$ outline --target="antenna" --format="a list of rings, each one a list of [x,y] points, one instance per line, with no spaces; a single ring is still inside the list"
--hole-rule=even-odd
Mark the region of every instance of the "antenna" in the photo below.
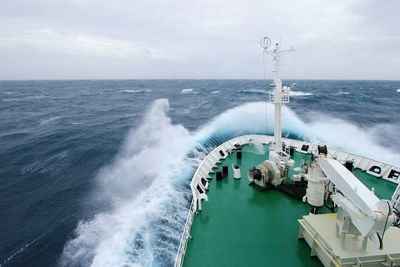
[[[264,50],[268,49],[271,44],[271,42],[270,38],[267,37],[263,37],[260,41],[260,45]]]

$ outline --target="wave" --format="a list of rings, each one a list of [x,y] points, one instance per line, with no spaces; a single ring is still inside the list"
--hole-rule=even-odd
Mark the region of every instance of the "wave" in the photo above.
[[[335,95],[348,95],[352,93],[348,92],[339,91],[339,92],[332,94]]]
[[[42,233],[38,236],[32,240],[26,243],[21,247],[15,251],[4,260],[0,265],[0,266],[7,265],[12,262],[14,258],[23,253],[33,245],[42,239],[49,234],[66,221],[72,217],[70,216],[67,217],[59,222],[49,227]]]
[[[187,187],[188,179],[205,154],[190,158],[186,156],[196,146],[192,134],[181,125],[173,125],[170,118],[165,114],[169,109],[168,100],[162,99],[154,102],[147,113],[141,126],[130,132],[121,148],[113,163],[103,169],[97,177],[97,195],[102,196],[100,200],[112,204],[112,209],[98,214],[91,221],[81,221],[76,228],[76,237],[68,242],[65,247],[60,261],[61,265],[106,266],[140,265],[172,265],[176,250],[179,243],[181,228],[184,222],[190,197],[190,191]]]
[[[188,114],[192,112],[194,110],[199,109],[205,107],[209,107],[210,102],[208,100],[204,100],[206,101],[203,101],[197,104],[192,105],[188,108],[185,108],[181,110],[183,111],[178,111],[178,113],[183,114]]]
[[[309,92],[295,91],[290,91],[290,96],[294,97],[301,96],[313,96],[314,94]]]
[[[216,94],[222,92],[219,90],[214,90],[216,91],[212,91],[211,94]]]
[[[148,93],[153,91],[151,89],[147,89],[135,90],[127,89],[125,90],[120,90],[117,92],[122,93],[130,93],[134,94],[141,93]]]
[[[5,102],[15,102],[31,100],[36,100],[40,99],[49,98],[49,96],[39,95],[37,96],[31,96],[12,98],[3,98],[2,101]]]
[[[239,90],[238,93],[251,94],[267,94],[267,91],[262,89],[247,89],[245,90]]]
[[[182,89],[180,92],[180,94],[184,94],[197,93],[193,88],[185,88],[187,89]]]
[[[396,90],[396,92],[400,92],[400,88]]]
[[[38,237],[27,243],[22,247],[21,247],[16,251],[11,254],[8,258],[3,261],[2,265],[4,265],[10,262],[17,256],[22,253],[31,246],[31,245],[35,243],[43,237],[47,233],[43,233]]]
[[[42,120],[40,123],[40,125],[45,125],[51,122],[59,119],[63,117],[61,116],[54,116],[56,117],[52,117],[48,119]]]
[[[97,185],[93,193],[93,205],[99,202],[110,203],[111,208],[96,214],[91,220],[79,222],[75,232],[75,237],[66,243],[60,261],[61,265],[121,266],[125,265],[151,266],[164,266],[173,265],[191,196],[189,182],[196,168],[212,147],[207,149],[202,145],[211,138],[234,136],[251,133],[273,133],[274,105],[261,102],[248,103],[228,110],[194,132],[190,132],[181,125],[175,125],[167,115],[169,108],[168,100],[160,99],[155,101],[147,112],[141,125],[129,133],[114,161],[102,169],[96,179]],[[376,141],[377,136],[346,121],[332,118],[324,114],[317,114],[312,121],[307,123],[300,119],[291,109],[283,107],[283,132],[292,134],[302,139],[324,144],[384,161],[399,164],[400,155],[379,145]],[[268,116],[266,121],[265,110]]]
[[[131,113],[133,114],[125,114],[124,116],[125,118],[136,117],[139,115],[135,113]]]
[[[261,89],[248,89],[244,90],[239,90],[238,92],[243,94],[265,94],[269,93],[265,90]],[[295,91],[290,91],[290,96],[294,97],[303,96],[311,96],[315,94],[309,92]]]
[[[57,175],[66,169],[69,165],[67,158],[69,154],[67,150],[58,153],[46,159],[38,161],[36,161],[31,164],[26,166],[21,169],[21,175],[36,173],[44,174]]]

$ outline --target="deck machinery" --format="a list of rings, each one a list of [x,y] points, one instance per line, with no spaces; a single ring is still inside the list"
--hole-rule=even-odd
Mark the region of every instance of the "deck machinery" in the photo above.
[[[400,264],[400,228],[391,226],[399,224],[400,185],[393,196],[392,201],[386,200],[381,200],[358,179],[352,172],[336,159],[329,157],[327,146],[318,146],[318,150],[313,153],[312,161],[302,166],[302,173],[293,176],[293,180],[306,182],[307,186],[303,201],[311,205],[311,214],[298,221],[300,225],[299,238],[304,238],[312,249],[312,255],[317,255],[325,266],[331,266],[352,264],[359,265],[363,264],[380,265],[384,263],[389,265]],[[284,183],[289,169],[293,167],[293,163],[288,154],[282,150],[282,130],[281,105],[289,102],[290,87],[282,86],[279,68],[281,56],[294,50],[280,50],[280,45],[276,42],[274,50],[268,50],[270,43],[269,38],[265,37],[261,41],[264,52],[272,56],[275,62],[273,90],[270,94],[270,100],[275,106],[274,139],[274,150],[270,154],[270,158],[249,171],[248,176],[250,182],[262,187],[267,187],[271,185],[277,187]],[[331,199],[338,210],[337,214],[324,215],[317,215],[319,208]],[[375,245],[368,245],[370,239]]]
[[[400,266],[400,230],[399,226],[400,210],[400,184],[397,180],[400,174],[400,168],[382,164],[373,160],[332,148],[328,151],[327,146],[320,146],[296,140],[290,140],[291,144],[297,145],[289,148],[282,142],[282,105],[290,102],[290,87],[282,85],[279,68],[280,64],[280,57],[295,50],[280,50],[280,44],[276,43],[273,49],[269,49],[271,42],[269,38],[265,37],[260,41],[265,53],[273,57],[275,78],[273,84],[273,91],[269,93],[269,101],[275,105],[274,137],[262,136],[241,136],[226,142],[213,150],[203,161],[194,175],[190,185],[193,194],[193,198],[186,221],[176,259],[175,266],[182,266],[195,214],[202,210],[202,200],[208,201],[207,191],[210,183],[211,175],[216,167],[241,146],[251,143],[252,139],[260,139],[263,145],[269,145],[268,159],[250,169],[248,173],[249,184],[265,188],[274,187],[286,192],[295,192],[298,198],[311,206],[310,213],[298,220],[300,227],[298,235],[298,239],[304,239],[311,248],[311,256],[317,256],[325,266]],[[378,178],[388,180],[398,184],[391,201],[377,198],[373,188],[369,189],[352,173],[353,163],[346,160],[350,157],[356,160],[354,166]],[[298,153],[311,154],[311,160],[305,162],[299,167],[294,168],[291,148]],[[329,204],[332,211],[337,213],[318,214],[322,206]],[[239,165],[232,165],[234,172],[233,178],[240,179],[240,170]],[[197,223],[206,225],[210,219],[206,214],[202,221]],[[216,182],[219,189],[223,186],[221,182]],[[241,186],[239,180],[234,186]],[[233,199],[237,201],[238,197],[234,195]]]

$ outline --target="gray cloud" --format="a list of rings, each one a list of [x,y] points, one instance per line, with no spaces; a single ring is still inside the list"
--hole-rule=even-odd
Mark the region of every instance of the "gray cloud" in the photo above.
[[[110,1],[101,0],[93,1],[55,1],[45,0],[39,1],[18,0],[0,2],[0,79],[58,79],[103,78],[262,78],[262,53],[258,43],[260,38],[266,34],[274,40],[281,40],[284,47],[294,46],[296,50],[293,78],[327,79],[400,79],[400,36],[398,11],[400,2],[395,0],[383,1],[361,1],[329,0],[297,1],[284,0],[278,1],[213,1],[209,0],[197,1],[124,0]],[[285,61],[286,75],[291,77],[293,57],[289,56]]]

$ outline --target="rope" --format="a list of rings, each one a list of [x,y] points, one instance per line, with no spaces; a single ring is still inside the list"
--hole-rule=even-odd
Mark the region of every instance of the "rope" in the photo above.
[[[292,64],[292,68],[291,79],[293,82],[294,78],[295,63],[295,54],[296,50],[293,50],[293,55]]]

